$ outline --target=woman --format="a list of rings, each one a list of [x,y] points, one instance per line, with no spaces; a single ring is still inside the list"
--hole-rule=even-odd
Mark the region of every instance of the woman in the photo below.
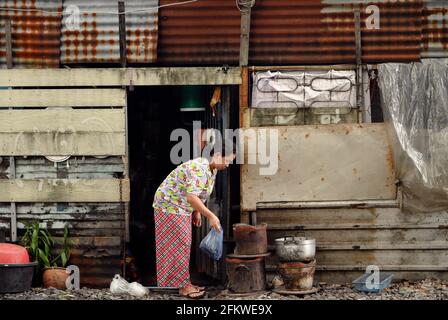
[[[153,201],[155,226],[157,276],[158,287],[179,287],[179,294],[186,297],[195,299],[203,297],[205,293],[205,288],[193,285],[190,281],[189,267],[192,232],[191,224],[201,227],[201,216],[207,218],[211,227],[220,232],[221,228],[219,218],[205,206],[205,202],[213,191],[217,170],[224,170],[235,158],[234,148],[226,153],[224,146],[219,152],[213,150],[209,159],[200,157],[184,163],[175,168],[162,183],[157,190]]]

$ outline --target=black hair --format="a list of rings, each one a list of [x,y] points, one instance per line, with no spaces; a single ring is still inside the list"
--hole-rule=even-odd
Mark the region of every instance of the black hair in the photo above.
[[[235,156],[237,151],[236,149],[236,145],[233,141],[229,140],[225,140],[220,144],[221,143],[208,144],[205,146],[202,152],[204,157],[205,157],[209,160],[213,157],[215,153],[220,153],[222,157],[231,156],[229,155],[235,154]]]

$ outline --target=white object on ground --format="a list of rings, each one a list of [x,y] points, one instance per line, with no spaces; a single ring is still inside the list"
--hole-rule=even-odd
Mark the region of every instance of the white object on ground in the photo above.
[[[129,284],[128,291],[129,294],[136,297],[143,297],[149,293],[149,290],[140,284],[136,282],[133,282]]]
[[[111,293],[116,294],[121,294],[128,293],[129,289],[129,283],[123,278],[120,275],[116,274],[113,279],[110,285],[110,289]]]

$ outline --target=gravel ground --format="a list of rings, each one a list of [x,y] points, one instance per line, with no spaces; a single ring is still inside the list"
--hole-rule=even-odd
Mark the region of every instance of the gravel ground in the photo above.
[[[410,282],[406,281],[394,284],[384,290],[379,294],[366,294],[355,291],[348,285],[331,285],[322,283],[318,285],[318,293],[303,296],[281,295],[270,291],[246,296],[233,295],[223,288],[215,287],[208,288],[207,294],[205,299],[216,300],[244,300],[248,299],[265,300],[285,300],[294,299],[317,300],[417,300],[439,300],[448,299],[448,282],[428,279],[423,281],[415,282]],[[105,289],[100,290],[84,288],[76,291],[62,291],[50,288],[50,289],[37,288],[27,292],[18,294],[0,294],[0,300],[106,300],[136,300],[138,299],[128,295],[114,295]],[[166,292],[157,292],[151,291],[149,295],[139,300],[160,300],[185,299],[176,294],[170,294]]]

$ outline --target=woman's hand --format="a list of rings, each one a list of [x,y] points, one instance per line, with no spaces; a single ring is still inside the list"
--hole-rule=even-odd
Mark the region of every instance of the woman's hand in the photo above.
[[[194,211],[193,214],[193,225],[197,227],[201,227],[202,223],[201,215],[200,212],[196,211]]]
[[[213,213],[209,218],[209,224],[213,229],[219,233],[220,231],[221,233],[221,226],[219,218],[215,215]]]
[[[199,198],[198,196],[192,194],[188,194],[187,197],[187,201],[190,203],[194,210],[200,213],[206,217],[209,221],[210,226],[218,232],[222,231],[221,230],[220,220],[218,218],[213,212],[209,210]]]

